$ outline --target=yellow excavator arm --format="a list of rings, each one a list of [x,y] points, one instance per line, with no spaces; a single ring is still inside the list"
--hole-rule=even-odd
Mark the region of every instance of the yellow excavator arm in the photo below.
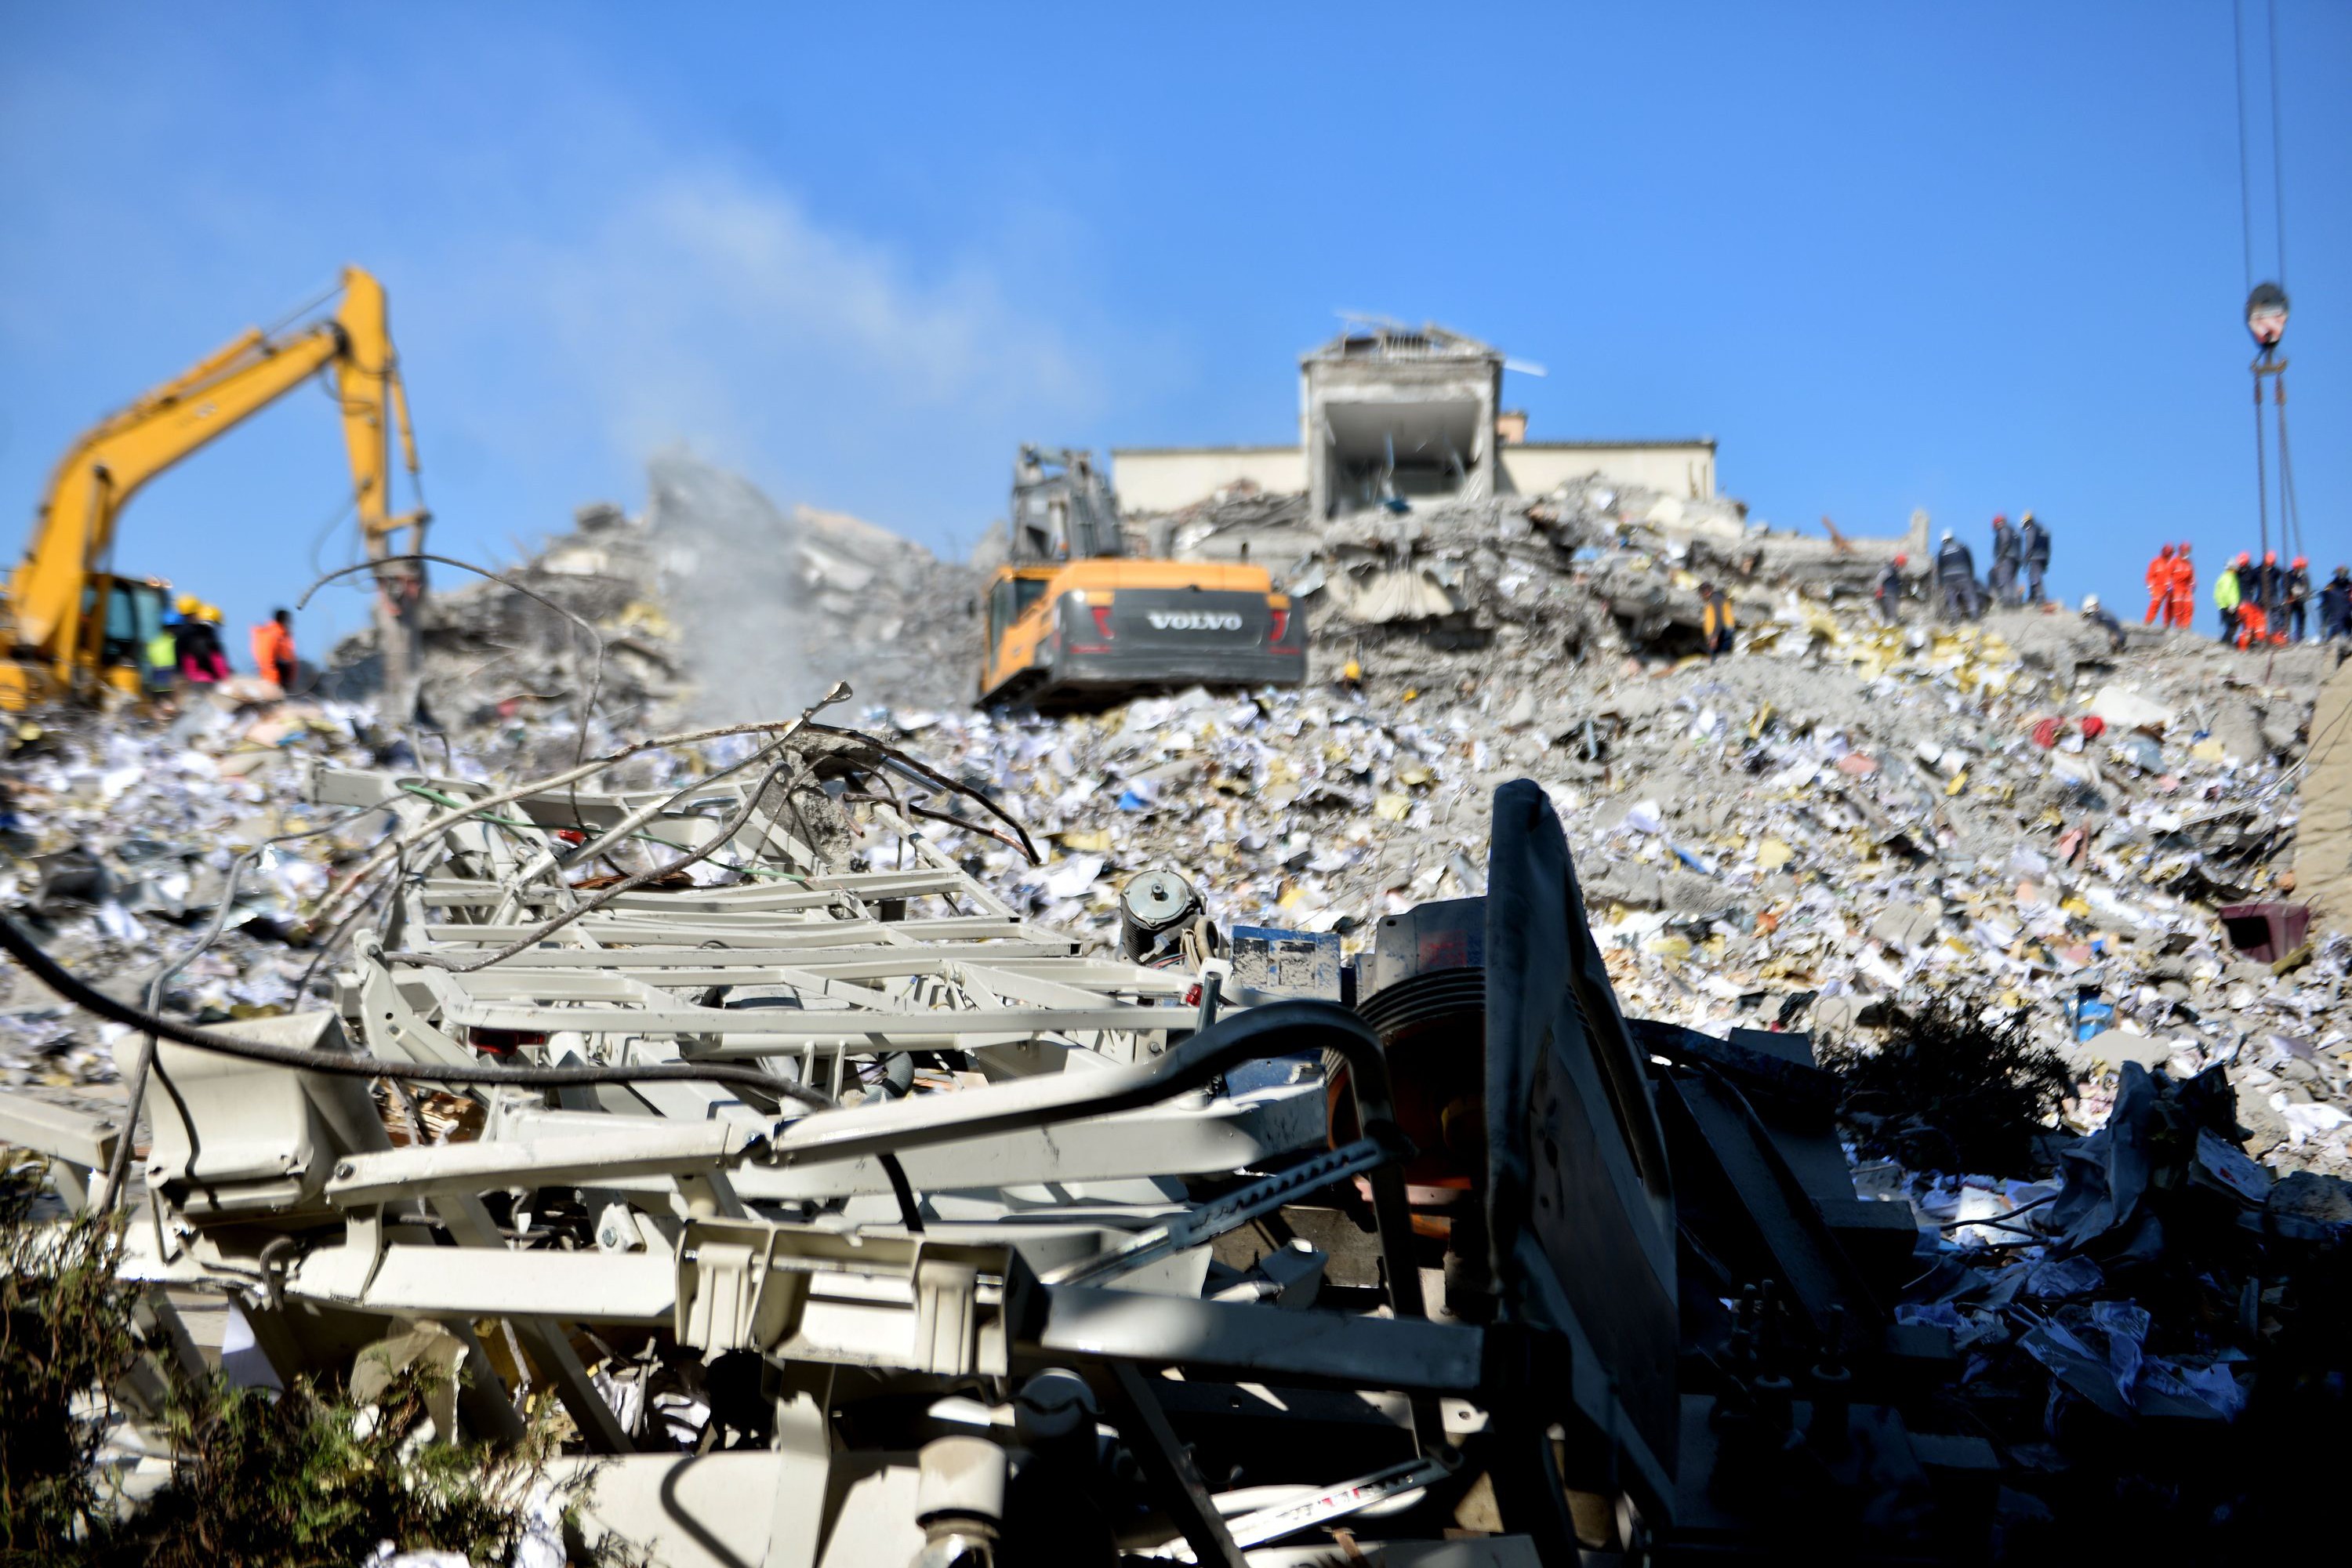
[[[422,507],[396,516],[392,510],[390,437],[396,428],[414,492],[418,467],[404,392],[389,334],[383,289],[371,274],[355,267],[343,270],[341,303],[332,315],[280,337],[251,330],[177,377],[103,420],[78,439],[54,470],[24,555],[7,585],[5,632],[18,662],[49,668],[61,688],[72,689],[77,661],[85,658],[84,589],[105,559],[121,509],[142,484],[324,370],[340,405],[358,515],[371,559],[392,554],[394,535],[411,529],[406,552],[420,551],[428,514]]]

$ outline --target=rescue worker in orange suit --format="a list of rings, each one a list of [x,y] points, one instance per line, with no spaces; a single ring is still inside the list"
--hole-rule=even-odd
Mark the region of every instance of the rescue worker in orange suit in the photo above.
[[[2186,629],[2192,626],[2196,584],[2196,576],[2189,542],[2184,542],[2179,544],[2173,566],[2172,584],[2166,622],[2168,626]]]
[[[2149,562],[2146,575],[2149,595],[2144,624],[2154,626],[2163,616],[2168,620],[2173,586],[2175,547],[2170,542],[2161,545],[2159,555]]]
[[[2266,640],[2267,626],[2261,594],[2262,574],[2255,569],[2251,552],[2242,552],[2236,562],[2236,572],[2242,596],[2237,607],[2235,643],[2239,648],[2244,649]]]
[[[251,644],[257,673],[263,679],[273,680],[284,690],[290,691],[296,674],[297,661],[294,639],[290,629],[291,611],[281,607],[275,611],[271,619],[251,628]]]

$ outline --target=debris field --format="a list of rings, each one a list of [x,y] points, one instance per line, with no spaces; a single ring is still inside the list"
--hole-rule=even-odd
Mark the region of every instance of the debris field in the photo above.
[[[40,714],[0,763],[8,919],[61,973],[7,963],[0,1138],[47,1158],[62,1211],[124,1194],[123,1267],[198,1362],[241,1378],[346,1377],[355,1347],[393,1342],[454,1369],[466,1438],[551,1422],[591,1480],[569,1540],[639,1543],[667,1562],[896,1562],[961,1538],[1012,1561],[1535,1563],[1578,1551],[1774,1555],[1796,1500],[1823,1551],[1870,1560],[2025,1561],[2095,1546],[2218,1542],[2296,1517],[2288,1433],[2341,1417],[2352,1140],[2346,918],[2299,834],[2304,797],[2352,764],[2313,715],[2344,700],[2332,646],[2253,651],[2037,608],[1940,625],[1919,596],[1884,618],[1870,595],[1886,559],[1927,537],[1827,542],[1748,528],[1738,509],[1588,479],[1532,498],[1440,501],[1316,522],[1304,500],[1242,488],[1129,527],[1156,552],[1264,564],[1308,617],[1310,677],[1296,690],[1159,692],[1061,715],[973,708],[981,573],[849,517],[778,508],[740,478],[677,454],[654,463],[643,515],[593,506],[526,560],[436,585],[425,607],[418,721],[381,714],[372,637],[339,647],[312,693],[226,686],[169,720]],[[103,1455],[135,1497],[162,1408],[122,1394]],[[1733,647],[1705,656],[1700,585],[1729,595]]]

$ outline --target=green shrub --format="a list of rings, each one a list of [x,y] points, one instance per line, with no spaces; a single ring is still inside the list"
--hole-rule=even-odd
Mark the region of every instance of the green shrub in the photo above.
[[[49,1563],[62,1558],[111,1506],[100,1495],[93,1463],[100,1434],[97,1424],[77,1415],[75,1402],[123,1374],[137,1355],[131,1297],[115,1279],[121,1237],[113,1226],[86,1219],[48,1226],[30,1220],[46,1171],[37,1160],[0,1165],[0,1563]]]
[[[413,1367],[399,1373],[373,1406],[356,1406],[299,1381],[286,1393],[215,1384],[175,1404],[171,1434],[180,1458],[171,1482],[118,1532],[116,1546],[136,1546],[135,1559],[163,1568],[208,1568],[227,1562],[343,1568],[364,1562],[379,1542],[464,1553],[478,1565],[508,1563],[524,1524],[524,1505],[543,1470],[547,1445],[536,1437],[504,1454],[483,1445],[414,1441],[441,1372]]]
[[[169,1388],[165,1426],[176,1458],[168,1482],[125,1518],[97,1468],[108,1387],[131,1369],[142,1351],[133,1322],[134,1292],[117,1279],[121,1232],[114,1224],[81,1219],[45,1225],[31,1218],[42,1175],[40,1164],[0,1167],[0,1568],[125,1568],[153,1563],[158,1568],[356,1568],[380,1543],[462,1552],[481,1568],[508,1563],[527,1524],[526,1503],[550,1484],[546,1470],[556,1446],[550,1426],[538,1423],[514,1446],[421,1440],[444,1371],[423,1365],[400,1371],[370,1405],[304,1379],[284,1393],[179,1379]],[[554,1503],[570,1515],[585,1481],[555,1488]],[[625,1550],[615,1544],[598,1559],[617,1562]]]

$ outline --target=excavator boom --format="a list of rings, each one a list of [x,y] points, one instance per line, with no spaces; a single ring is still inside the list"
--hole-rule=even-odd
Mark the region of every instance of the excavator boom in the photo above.
[[[31,697],[74,687],[78,668],[95,659],[84,622],[86,589],[109,552],[122,508],[142,485],[323,371],[340,405],[359,519],[372,558],[383,559],[401,529],[413,530],[408,552],[420,549],[426,511],[392,512],[390,436],[396,426],[413,489],[418,468],[404,394],[389,336],[383,290],[373,276],[350,267],[342,274],[341,305],[333,315],[281,337],[250,331],[83,433],[54,469],[21,562],[6,586],[4,627],[14,663],[0,670],[0,700],[15,705]]]

